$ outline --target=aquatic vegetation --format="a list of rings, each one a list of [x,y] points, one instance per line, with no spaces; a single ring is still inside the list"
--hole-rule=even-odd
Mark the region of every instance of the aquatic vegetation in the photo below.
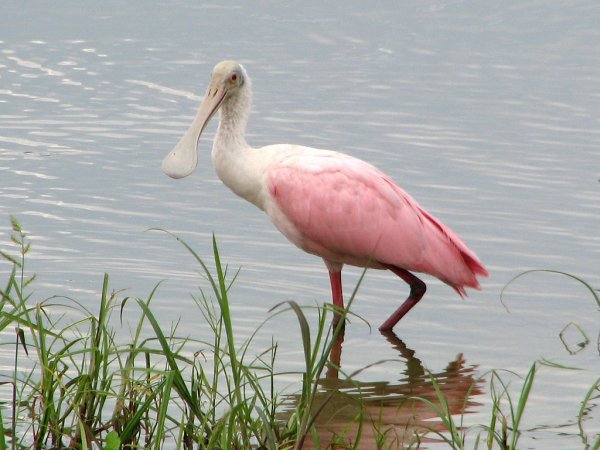
[[[166,331],[151,303],[160,291],[160,283],[143,299],[111,288],[109,275],[103,276],[97,311],[90,311],[74,299],[56,297],[34,300],[34,276],[27,273],[26,261],[31,246],[19,222],[12,218],[12,241],[18,250],[16,257],[6,250],[0,253],[13,267],[0,293],[0,328],[3,344],[11,344],[12,371],[0,373],[0,450],[11,448],[155,448],[198,449],[231,448],[299,449],[304,448],[426,448],[432,447],[517,449],[524,432],[522,420],[541,367],[551,367],[553,363],[543,360],[533,363],[527,375],[514,383],[515,375],[501,370],[481,375],[459,355],[440,372],[429,371],[393,333],[383,334],[407,366],[398,383],[358,381],[359,375],[369,367],[348,374],[339,366],[344,329],[331,327],[332,305],[317,309],[317,322],[311,324],[303,308],[290,301],[273,307],[272,314],[248,337],[237,336],[229,306],[229,290],[238,275],[221,262],[217,241],[213,237],[213,260],[210,266],[186,243],[172,234],[193,257],[210,288],[193,296],[211,339],[201,340],[181,335],[175,323]],[[277,371],[278,345],[274,339],[268,347],[255,352],[253,340],[269,321],[282,314],[292,314],[300,331],[303,368],[297,375],[299,390],[291,394],[276,392],[276,378],[291,373]],[[576,421],[582,443],[587,449],[600,449],[600,434],[585,428],[600,398],[600,377],[586,392]],[[485,394],[491,399],[490,422],[468,427],[465,420]],[[356,289],[342,314],[348,314],[356,293]]]

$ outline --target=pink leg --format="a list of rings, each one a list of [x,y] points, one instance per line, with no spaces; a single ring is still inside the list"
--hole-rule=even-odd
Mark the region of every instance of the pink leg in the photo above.
[[[424,282],[408,271],[391,265],[386,265],[386,267],[410,285],[410,293],[408,297],[402,305],[379,327],[380,332],[390,330],[416,305],[426,292],[426,286]]]
[[[341,271],[329,270],[329,274],[332,293],[333,303],[336,309],[343,309],[344,307],[343,295],[342,286],[341,275]],[[336,310],[333,321],[334,327],[336,327],[341,317],[341,316]]]
[[[334,342],[330,352],[328,366],[327,364],[326,378],[331,379],[338,380],[339,376],[339,369],[341,366],[341,362],[342,346],[344,339],[344,329],[342,328],[339,335],[336,338]]]

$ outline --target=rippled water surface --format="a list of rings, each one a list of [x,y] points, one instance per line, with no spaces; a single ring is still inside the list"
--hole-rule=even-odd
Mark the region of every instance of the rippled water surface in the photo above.
[[[190,294],[207,287],[189,254],[170,236],[145,230],[156,227],[174,231],[210,261],[212,232],[217,235],[223,260],[241,271],[230,295],[237,333],[249,335],[280,301],[292,299],[305,306],[329,301],[329,279],[321,261],[294,248],[276,231],[262,213],[229,192],[215,176],[208,157],[215,124],[209,126],[200,143],[200,164],[194,176],[173,181],[161,173],[161,161],[190,123],[215,63],[225,58],[242,61],[253,80],[254,106],[247,137],[254,146],[286,142],[339,150],[370,161],[387,172],[429,210],[460,234],[491,271],[481,290],[462,302],[450,288],[429,277],[427,297],[396,327],[397,338],[422,365],[439,374],[452,360],[480,374],[497,367],[524,374],[538,357],[586,369],[572,372],[542,367],[525,418],[529,448],[558,449],[582,445],[575,424],[581,401],[600,371],[598,308],[589,291],[576,280],[555,274],[535,273],[519,278],[501,293],[508,281],[525,270],[545,268],[568,272],[597,287],[600,283],[600,10],[596,2],[550,3],[532,1],[479,4],[429,1],[411,4],[346,2],[342,8],[320,4],[285,6],[269,1],[250,4],[243,2],[157,5],[114,2],[82,5],[32,4],[3,6],[0,29],[0,244],[11,252],[9,214],[19,218],[33,242],[28,268],[38,273],[34,298],[66,294],[95,309],[104,272],[109,272],[114,289],[127,289],[126,294],[143,296],[164,279],[154,302],[166,325],[182,316],[181,333],[197,335],[205,332]],[[380,335],[375,329],[408,293],[405,284],[388,272],[368,272],[352,311],[373,325],[373,330],[357,319],[347,328],[341,366],[349,372],[383,359],[410,360],[397,344]],[[272,335],[279,342],[281,370],[302,367],[301,345],[292,313],[273,319],[257,338],[256,350],[268,347]],[[559,339],[560,330],[572,320],[585,329],[593,343],[571,356]],[[397,383],[406,369],[383,364],[362,372],[361,382]],[[485,423],[489,398],[483,385],[470,406],[472,423]],[[349,268],[344,271],[346,292],[356,284],[361,270]],[[592,435],[600,430],[597,405],[585,423]],[[0,275],[7,277],[10,265],[0,261]]]

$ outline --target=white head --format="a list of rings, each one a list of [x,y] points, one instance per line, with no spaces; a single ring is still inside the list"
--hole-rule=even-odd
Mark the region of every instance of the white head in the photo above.
[[[198,160],[197,147],[200,136],[206,125],[223,104],[229,99],[235,97],[244,86],[250,82],[245,70],[242,65],[233,61],[222,61],[214,67],[211,80],[196,116],[190,127],[177,144],[163,160],[162,169],[165,174],[173,178],[182,178],[188,176],[195,170]]]

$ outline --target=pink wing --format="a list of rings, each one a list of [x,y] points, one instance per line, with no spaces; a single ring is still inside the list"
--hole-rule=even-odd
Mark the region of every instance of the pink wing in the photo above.
[[[455,233],[421,208],[419,204],[388,177],[373,166],[361,160],[337,153],[306,153],[293,155],[270,167],[268,173],[268,188],[275,207],[267,209],[269,216],[284,235],[303,250],[318,255],[331,262],[364,266],[369,263],[373,267],[389,264],[411,271],[429,273],[454,287],[461,295],[465,295],[464,286],[480,288],[475,275],[487,275],[486,269]]]

